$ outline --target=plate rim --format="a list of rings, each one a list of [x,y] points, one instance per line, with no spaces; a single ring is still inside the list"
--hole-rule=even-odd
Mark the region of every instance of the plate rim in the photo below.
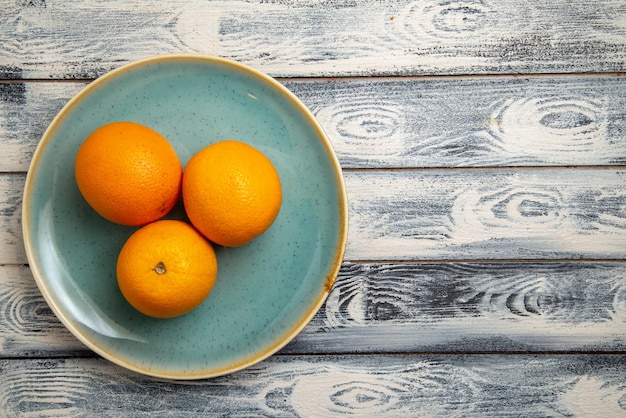
[[[348,202],[345,182],[339,160],[325,131],[313,114],[298,97],[276,79],[244,63],[222,57],[204,54],[168,54],[149,57],[126,63],[104,74],[91,82],[72,97],[61,109],[50,122],[39,141],[29,165],[22,196],[22,235],[29,267],[37,285],[46,302],[55,315],[72,334],[90,350],[113,363],[132,371],[154,377],[177,380],[192,380],[210,378],[229,374],[251,366],[271,356],[293,340],[311,320],[325,302],[337,278],[345,253],[348,231]],[[189,372],[174,372],[145,367],[114,355],[106,350],[106,345],[96,343],[74,325],[74,321],[54,301],[51,290],[45,285],[48,281],[34,249],[36,239],[28,232],[31,228],[29,203],[34,190],[36,173],[40,167],[39,163],[56,130],[68,113],[95,90],[118,77],[151,64],[172,61],[190,61],[211,64],[219,64],[248,74],[258,79],[289,100],[315,131],[317,138],[324,147],[338,191],[338,214],[339,226],[332,260],[324,278],[321,290],[310,307],[298,320],[295,326],[283,333],[264,349],[255,351],[241,361],[218,368],[210,368]]]

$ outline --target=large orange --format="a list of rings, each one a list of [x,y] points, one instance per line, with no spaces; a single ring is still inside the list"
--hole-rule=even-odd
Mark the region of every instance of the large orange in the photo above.
[[[126,242],[119,253],[116,270],[118,285],[123,295],[130,304],[139,311],[149,316],[160,318],[169,318],[182,315],[194,309],[204,301],[213,288],[217,273],[216,255],[210,243],[188,223],[177,220],[160,220],[145,226],[134,232]]]
[[[183,176],[182,187],[183,200],[186,212],[192,224],[211,241],[223,246],[234,247],[242,245],[257,237],[269,228],[278,214],[282,200],[282,190],[279,175],[272,162],[259,150],[244,142],[233,140],[224,140],[205,147],[193,156],[186,165]]]
[[[175,150],[163,136],[149,127],[133,122],[112,122],[97,129],[87,137],[78,150],[75,163],[75,176],[79,190],[91,207],[104,218],[116,223],[133,226],[143,225],[161,218],[173,208],[179,198],[182,173],[182,167]]]

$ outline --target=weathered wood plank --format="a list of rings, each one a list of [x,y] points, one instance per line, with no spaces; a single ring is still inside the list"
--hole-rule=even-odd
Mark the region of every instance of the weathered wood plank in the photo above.
[[[312,110],[330,137],[344,168],[502,166],[587,165],[625,164],[626,160],[626,121],[623,110],[626,105],[626,83],[618,77],[544,77],[527,79],[509,78],[449,79],[397,79],[288,84]]]
[[[597,259],[626,258],[626,172],[619,169],[554,169],[443,170],[345,171],[349,205],[349,231],[346,260],[523,259],[593,258]],[[20,225],[24,174],[1,174],[0,182],[0,264],[26,264]]]
[[[28,266],[0,266],[0,341],[0,357],[29,356],[73,355],[78,352],[87,353],[87,349],[65,328],[49,308],[36,285]]]
[[[277,76],[379,75],[558,72],[623,71],[626,67],[625,6],[620,0],[597,1],[592,4],[564,1],[551,2],[510,0],[497,2],[404,0],[396,2],[344,1],[315,2],[273,1],[179,1],[130,3],[118,0],[87,7],[80,1],[49,1],[6,3],[0,23],[0,78],[89,78],[96,77],[123,63],[157,54],[183,52],[214,54],[242,61]]]
[[[298,337],[283,349],[281,353],[308,354],[367,352],[482,352],[609,351],[626,349],[626,264],[622,263],[448,263],[344,264],[333,289],[325,305]],[[89,351],[64,328],[45,303],[28,268],[23,266],[0,266],[0,357],[91,355]]]
[[[601,351],[622,350],[626,349],[626,264],[622,263],[450,263],[344,264],[326,304],[303,332],[282,352],[413,352],[558,351]]]
[[[275,356],[255,366],[229,376],[193,382],[160,381],[125,371],[103,360],[95,359],[35,360],[0,361],[0,406],[10,418],[25,415],[50,416],[132,416],[136,417],[163,416],[340,416],[344,415],[410,417],[510,416],[545,417],[593,416],[616,417],[626,414],[625,396],[626,355],[559,355],[555,356],[499,355],[372,355],[368,356]]]
[[[328,134],[344,168],[500,166],[587,165],[613,165],[626,163],[626,121],[623,110],[626,105],[626,85],[620,77],[543,77],[523,79],[514,78],[444,79],[398,79],[331,81],[298,81],[282,80],[313,112]],[[3,147],[0,171],[26,171],[35,148],[47,126],[70,98],[88,84],[84,83],[0,82],[0,142]]]
[[[0,265],[8,263],[22,264],[27,262],[26,255],[23,243],[23,236],[21,228],[21,216],[23,192],[25,181],[25,176],[20,173],[16,174],[0,174]]]
[[[78,92],[88,84],[84,83],[46,83],[0,82],[0,144],[2,151],[0,162],[0,172],[27,171],[35,149],[48,125],[67,102]]]
[[[626,258],[626,171],[611,169],[491,169],[476,170],[443,170],[351,171],[345,173],[350,214],[348,243],[346,253],[346,260],[415,259],[483,259]]]

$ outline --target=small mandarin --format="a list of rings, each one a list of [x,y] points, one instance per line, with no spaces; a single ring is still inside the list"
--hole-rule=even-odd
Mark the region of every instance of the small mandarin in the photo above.
[[[94,210],[106,219],[119,224],[133,226],[143,225],[161,218],[171,210],[179,198],[182,173],[182,166],[175,151],[168,141],[157,132],[143,125],[132,122],[112,122],[97,129],[87,137],[78,150],[75,163],[75,175],[78,188],[85,199]]]
[[[282,200],[282,190],[279,175],[272,162],[259,150],[243,142],[234,140],[223,140],[203,148],[191,158],[184,169],[182,185],[182,193],[185,210],[191,222],[203,235],[216,244],[228,247],[235,247],[243,245],[260,235],[270,227],[279,213]]]
[[[157,318],[171,318],[185,314],[199,306],[207,297],[213,288],[217,274],[217,262],[214,250],[210,243],[188,223],[177,220],[160,220],[142,227],[133,233],[123,246],[119,254],[116,269],[118,285],[125,299],[136,309],[146,315]]]

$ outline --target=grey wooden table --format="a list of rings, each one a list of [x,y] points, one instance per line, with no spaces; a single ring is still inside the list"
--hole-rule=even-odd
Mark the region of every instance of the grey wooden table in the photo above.
[[[0,415],[7,416],[378,416],[626,416],[626,78],[626,2],[619,0],[581,1],[549,0],[426,0],[385,2],[332,0],[220,1],[104,1],[4,0],[0,20]],[[349,200],[349,240],[342,269],[327,303],[304,331],[280,352],[257,365],[228,376],[192,382],[171,382],[135,374],[94,355],[66,330],[47,307],[30,273],[23,246],[20,222],[23,187],[31,156],[47,125],[68,100],[91,81],[122,64],[142,58],[169,53],[203,53],[238,60],[278,78],[312,110],[329,135],[343,167]]]

